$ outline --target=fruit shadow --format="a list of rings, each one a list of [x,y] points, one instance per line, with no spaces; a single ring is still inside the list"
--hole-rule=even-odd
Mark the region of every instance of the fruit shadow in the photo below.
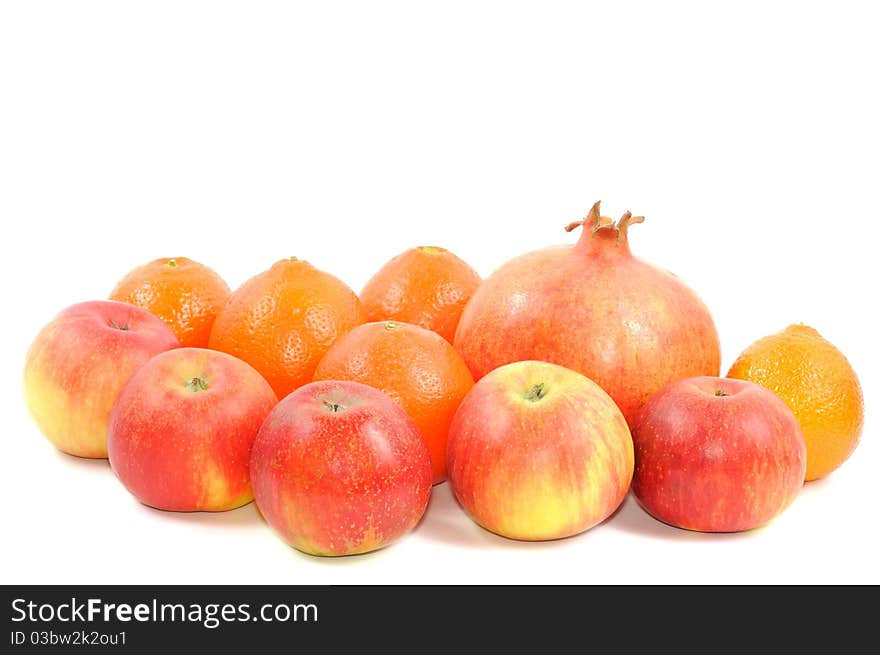
[[[806,495],[816,493],[822,493],[822,490],[827,488],[831,483],[830,481],[833,476],[829,475],[822,478],[805,482],[800,494],[804,494]]]
[[[543,541],[525,541],[506,538],[485,529],[470,519],[454,498],[448,482],[434,487],[431,499],[425,517],[416,530],[416,534],[427,539],[462,548],[504,548],[514,550],[554,549],[575,539],[582,539],[588,536],[589,532],[560,539]],[[613,519],[613,513],[606,521]]]
[[[133,497],[132,501],[138,504],[142,511],[171,523],[181,523],[224,529],[232,527],[237,528],[247,528],[262,527],[264,521],[253,502],[232,510],[213,512],[204,511],[184,512],[161,510],[139,503]]]
[[[480,528],[469,520],[454,500],[447,484],[442,483],[432,487],[432,491],[426,511],[412,533],[405,535],[397,542],[370,552],[335,557],[315,556],[302,553],[297,553],[308,561],[331,567],[343,567],[357,565],[367,560],[379,560],[393,555],[393,551],[399,546],[401,541],[416,536],[426,536],[430,539],[450,543],[454,545],[471,547],[478,543],[490,544],[507,541]]]
[[[130,501],[142,511],[170,522],[205,525],[210,527],[214,526],[222,528],[258,526],[265,522],[256,507],[255,503],[251,502],[237,509],[221,512],[180,512],[161,510],[142,504],[132,497]],[[90,473],[103,469],[109,476],[115,476],[107,459],[85,458],[68,455],[56,450],[57,457],[62,460],[65,466],[71,466]]]
[[[747,539],[754,533],[760,532],[763,528],[739,532],[715,533],[701,532],[674,527],[655,518],[642,508],[633,495],[629,493],[617,511],[606,522],[610,528],[615,529],[651,538],[675,541],[713,541]]]
[[[104,469],[112,476],[112,470],[109,464],[109,460],[105,458],[86,458],[68,454],[53,448],[52,450],[59,463],[67,467],[75,468],[90,473],[95,471]]]
[[[280,551],[288,551],[292,556],[299,557],[304,561],[331,566],[341,566],[352,565],[365,560],[383,556],[389,547],[368,553],[336,557],[313,556],[299,551],[288,544],[271,528],[254,501],[233,510],[221,512],[178,512],[161,510],[144,505],[132,499],[142,510],[171,523],[205,526],[222,530],[231,528],[251,530],[255,529],[264,530],[272,534],[275,547]]]

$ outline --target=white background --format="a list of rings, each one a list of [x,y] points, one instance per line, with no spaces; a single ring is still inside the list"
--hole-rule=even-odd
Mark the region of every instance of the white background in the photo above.
[[[877,266],[878,102],[876,17],[867,3],[739,2],[724,10],[705,3],[527,3],[444,2],[440,3],[249,3],[5,2],[0,10],[0,211],[2,219],[2,500],[0,579],[3,583],[535,583],[880,582],[876,484],[880,455],[877,428]],[[545,544],[516,543],[481,531],[457,508],[446,484],[436,488],[426,517],[414,534],[376,554],[335,560],[307,557],[287,547],[262,521],[253,506],[220,515],[163,513],[141,506],[118,484],[105,461],[83,461],[57,453],[40,435],[22,403],[21,372],[25,350],[40,327],[73,301],[103,298],[128,269],[160,256],[189,256],[214,267],[234,287],[282,257],[296,255],[341,277],[357,290],[388,258],[415,244],[448,246],[486,276],[512,255],[577,238],[561,231],[599,199],[612,217],[628,208],[648,218],[630,232],[635,254],[678,273],[712,309],[722,340],[724,370],[751,341],[798,321],[811,324],[845,352],[861,377],[868,411],[861,444],[849,462],[824,481],[808,484],[793,505],[767,528],[740,535],[703,535],[676,530],[654,521],[630,499],[613,519],[576,538]]]

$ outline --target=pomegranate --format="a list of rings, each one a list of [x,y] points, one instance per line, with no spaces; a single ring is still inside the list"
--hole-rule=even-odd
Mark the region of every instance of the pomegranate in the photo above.
[[[628,242],[628,227],[645,219],[627,212],[616,222],[600,214],[600,202],[595,203],[585,219],[569,224],[565,231],[584,228],[577,244],[551,247],[524,254],[506,263],[482,283],[464,309],[453,342],[477,380],[500,365],[523,360],[541,360],[569,367],[593,379],[615,400],[631,427],[640,408],[652,394],[672,381],[687,377],[719,375],[720,350],[717,332],[708,310],[696,294],[671,273],[652,266],[632,256]]]

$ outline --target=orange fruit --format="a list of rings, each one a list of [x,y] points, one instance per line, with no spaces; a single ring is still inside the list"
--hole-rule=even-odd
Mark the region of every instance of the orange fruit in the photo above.
[[[481,282],[481,278],[473,268],[448,250],[434,246],[424,246],[410,249],[387,262],[366,284],[360,296],[369,321],[391,320],[411,323],[436,332],[451,343],[463,308]]]
[[[264,376],[281,399],[297,388],[311,381],[317,363],[340,336],[365,321],[363,309],[355,293],[341,280],[301,260],[291,258],[276,262],[270,269],[253,277],[234,292],[214,323],[208,346],[244,360]]]
[[[110,300],[124,302],[144,308],[164,321],[171,329],[183,347],[206,347],[215,317],[230,296],[230,289],[226,282],[211,268],[185,257],[157,259],[134,269],[120,280],[109,296]]]
[[[804,435],[807,451],[806,481],[815,480],[828,474],[840,466],[852,453],[858,444],[863,424],[863,394],[855,372],[843,354],[811,327],[801,324],[789,326],[785,331],[762,338],[747,348],[734,363],[727,377],[755,382],[773,391],[791,408],[797,419]]]
[[[319,363],[314,376],[314,380],[344,380],[360,382],[381,390],[398,402],[417,425],[429,449],[432,463],[434,484],[446,479],[446,448],[447,436],[452,419],[461,401],[474,384],[471,374],[461,357],[448,342],[435,332],[410,324],[390,321],[368,323],[355,328],[337,342]]]

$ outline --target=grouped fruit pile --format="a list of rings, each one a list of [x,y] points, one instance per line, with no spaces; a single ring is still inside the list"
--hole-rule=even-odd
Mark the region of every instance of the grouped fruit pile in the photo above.
[[[631,489],[642,507],[657,519],[677,527],[706,532],[741,531],[766,524],[790,505],[804,484],[837,469],[855,449],[862,429],[863,401],[857,377],[843,354],[811,328],[798,324],[750,345],[721,379],[719,341],[711,315],[699,298],[675,276],[641,261],[630,254],[628,228],[644,219],[626,213],[616,222],[600,214],[598,202],[584,219],[566,227],[583,229],[576,245],[545,248],[513,259],[483,281],[469,265],[438,246],[414,248],[389,261],[357,295],[343,281],[296,258],[280,261],[233,292],[213,270],[186,258],[158,259],[127,274],[107,299],[80,303],[63,310],[37,335],[27,355],[24,376],[25,400],[40,429],[58,449],[79,457],[108,458],[116,477],[143,504],[169,511],[224,511],[255,501],[266,521],[293,547],[318,556],[366,553],[390,543],[414,528],[425,513],[433,485],[447,480],[463,510],[485,529],[521,541],[554,539],[581,533],[611,516]]]

